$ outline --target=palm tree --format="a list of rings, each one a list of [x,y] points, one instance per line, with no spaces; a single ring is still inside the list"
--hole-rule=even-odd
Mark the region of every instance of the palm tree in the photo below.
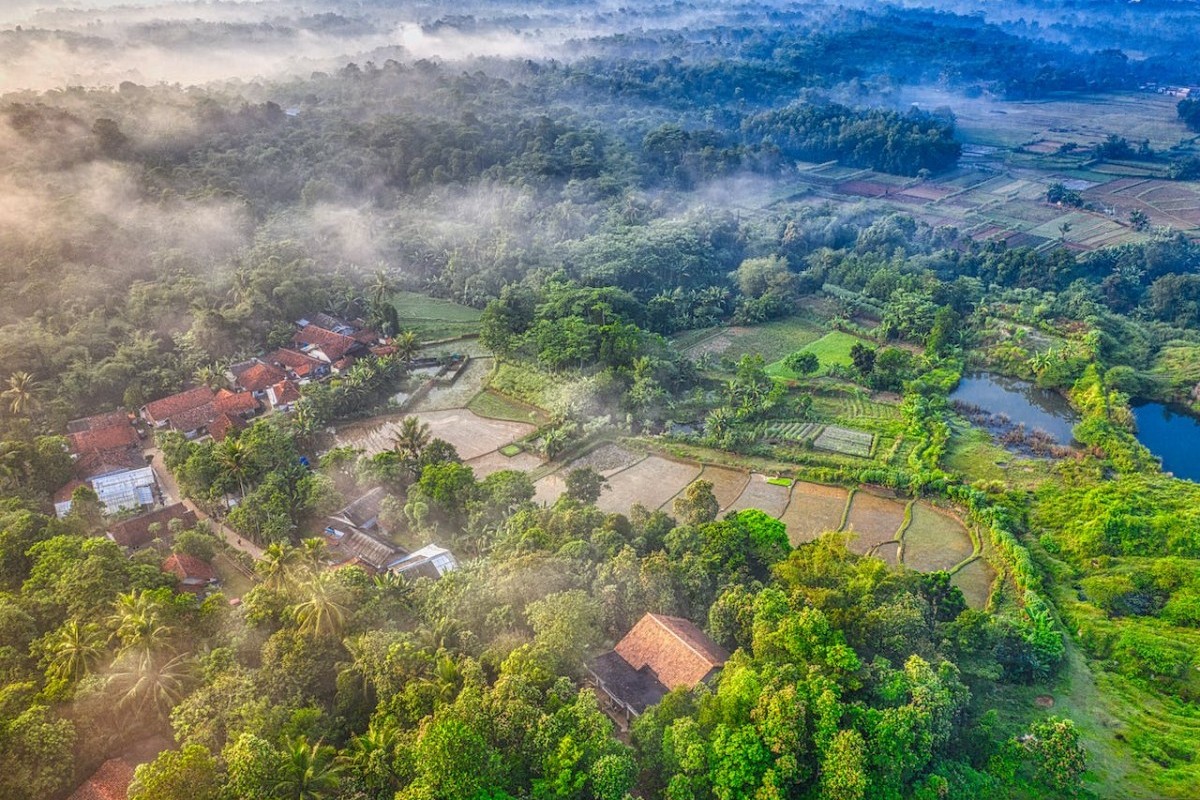
[[[305,585],[306,598],[292,608],[302,633],[318,636],[336,636],[340,634],[345,625],[351,609],[344,603],[344,591],[335,581],[334,576],[329,573],[321,573]]]
[[[314,574],[319,570],[326,553],[326,544],[323,539],[315,537],[303,539],[299,548],[299,560],[301,567]]]
[[[393,282],[384,269],[377,269],[373,275],[372,280],[367,289],[370,294],[372,305],[377,308],[382,304],[384,297],[394,291]]]
[[[249,447],[243,443],[241,439],[230,436],[221,441],[213,450],[213,456],[219,466],[235,478],[238,483],[240,497],[246,497],[246,481],[252,465],[252,454]]]
[[[227,381],[224,368],[216,363],[199,366],[193,374],[193,381],[198,384],[209,387],[211,389],[219,389],[227,386]]]
[[[50,656],[49,666],[47,672],[49,676],[66,681],[75,682],[87,675],[102,659],[106,651],[103,632],[99,625],[92,623],[80,624],[76,619],[67,621],[48,637],[47,646]]]
[[[395,754],[400,743],[399,731],[393,718],[389,717],[372,719],[366,732],[352,738],[344,760],[365,781],[367,788],[377,796],[390,796],[399,786],[400,776],[395,768]]]
[[[336,762],[336,751],[333,747],[320,743],[310,744],[306,737],[300,736],[289,741],[285,754],[285,760],[280,769],[278,779],[273,787],[272,795],[283,800],[320,800],[334,796],[340,784],[341,765]]]
[[[115,603],[114,612],[110,616],[110,622],[114,629],[114,636],[121,642],[122,652],[133,651],[144,653],[152,653],[171,649],[170,640],[174,632],[162,619],[163,608],[160,603],[144,590],[138,590],[133,592],[118,594]]]
[[[403,419],[399,429],[393,437],[393,449],[403,457],[406,461],[415,462],[431,439],[429,424],[422,422],[418,417],[410,416]]]
[[[109,677],[109,686],[120,692],[119,705],[137,715],[153,713],[162,717],[184,696],[191,673],[192,664],[188,656],[182,655],[166,658],[149,653],[137,653],[129,652],[118,658]]]
[[[8,388],[0,395],[8,404],[11,413],[17,416],[28,416],[37,410],[40,404],[37,395],[40,386],[30,373],[23,371],[17,371],[10,375],[7,382]]]
[[[299,550],[284,543],[275,542],[269,545],[255,566],[263,580],[265,586],[272,590],[290,593],[294,587],[302,556]]]

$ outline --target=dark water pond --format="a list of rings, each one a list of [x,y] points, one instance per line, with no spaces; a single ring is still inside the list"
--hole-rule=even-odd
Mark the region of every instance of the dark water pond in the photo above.
[[[1163,470],[1172,473],[1177,477],[1200,482],[1200,420],[1171,407],[1158,403],[1146,403],[1133,408],[1137,429],[1137,439],[1161,460]]]
[[[1042,389],[1027,381],[986,373],[975,373],[964,377],[949,398],[964,407],[974,407],[987,414],[1005,417],[1012,426],[1022,425],[1029,431],[1044,431],[1056,444],[1067,445],[1073,441],[1072,429],[1079,417],[1062,396],[1050,390]]]

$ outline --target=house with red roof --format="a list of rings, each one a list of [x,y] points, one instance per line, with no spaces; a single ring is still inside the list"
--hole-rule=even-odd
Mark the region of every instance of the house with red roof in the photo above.
[[[223,416],[233,419],[247,420],[257,414],[262,406],[251,392],[235,392],[225,389],[215,392],[206,386],[201,386],[149,403],[141,409],[141,416],[149,425],[160,429],[167,428],[181,432],[190,439],[210,433],[209,426]],[[219,427],[223,435],[228,434],[229,422],[223,422]]]
[[[169,542],[173,537],[175,528],[188,529],[196,527],[198,520],[194,512],[180,502],[172,505],[114,523],[109,527],[108,537],[119,545],[130,550],[142,549],[157,538]]]
[[[297,385],[291,381],[284,380],[268,388],[266,394],[267,399],[273,409],[280,412],[290,412],[301,398],[301,394]]]
[[[284,369],[292,380],[301,383],[322,378],[329,374],[329,364],[314,357],[292,349],[282,348],[273,352],[266,357],[267,361],[274,365]]]
[[[346,334],[334,332],[312,324],[306,324],[293,335],[293,345],[303,353],[328,364],[333,364],[349,356],[357,356],[369,351],[367,345]]]
[[[111,412],[73,421],[68,424],[69,448],[74,462],[72,480],[58,491],[53,498],[57,515],[63,517],[70,511],[72,493],[81,485],[90,485],[109,513],[152,505],[155,501],[156,478],[142,451],[139,435],[124,412]]]
[[[256,398],[262,398],[269,387],[287,378],[287,374],[282,368],[271,364],[256,360],[253,364],[236,374],[233,383],[236,388],[249,393]]]
[[[179,590],[194,592],[199,592],[216,582],[216,573],[210,564],[195,556],[185,553],[175,553],[166,559],[162,567],[163,571],[176,576]]]

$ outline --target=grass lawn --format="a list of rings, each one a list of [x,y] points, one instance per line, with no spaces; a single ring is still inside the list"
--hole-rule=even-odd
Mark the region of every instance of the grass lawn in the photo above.
[[[414,330],[422,340],[433,340],[478,333],[481,314],[479,310],[471,308],[446,300],[433,298],[413,292],[401,292],[394,295],[393,302],[399,315],[401,328]]]
[[[213,560],[213,566],[220,580],[222,593],[229,599],[243,597],[255,584],[235,567],[230,558],[225,553],[218,553]]]
[[[480,416],[495,419],[529,423],[535,425],[541,425],[548,421],[547,415],[540,409],[509,397],[493,390],[488,389],[478,394],[467,404],[467,408]]]
[[[852,366],[850,351],[854,344],[863,342],[858,337],[839,331],[831,331],[797,349],[813,353],[818,357],[820,364],[820,373],[825,373],[833,365]],[[793,379],[803,377],[788,370],[782,363],[782,358],[796,350],[788,350],[767,367],[768,374],[774,377]]]

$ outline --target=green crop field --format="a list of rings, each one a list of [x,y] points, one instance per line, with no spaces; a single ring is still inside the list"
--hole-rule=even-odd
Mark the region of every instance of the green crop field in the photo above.
[[[870,456],[874,435],[866,432],[830,425],[821,432],[814,441],[814,446],[821,449],[841,454],[866,458]]]
[[[402,329],[415,331],[422,340],[434,340],[478,333],[481,314],[479,310],[448,301],[410,292],[400,292],[394,296],[393,303],[396,307]]]
[[[851,366],[850,351],[854,344],[862,342],[858,337],[839,331],[831,331],[803,346],[783,353],[766,368],[769,375],[782,378],[795,378],[800,377],[786,368],[781,359],[797,349],[814,353],[819,359],[822,373],[833,365]]]
[[[548,419],[547,415],[539,409],[533,406],[516,400],[493,390],[485,390],[477,395],[467,404],[467,408],[480,416],[496,419],[530,423],[536,425],[544,424]]]

